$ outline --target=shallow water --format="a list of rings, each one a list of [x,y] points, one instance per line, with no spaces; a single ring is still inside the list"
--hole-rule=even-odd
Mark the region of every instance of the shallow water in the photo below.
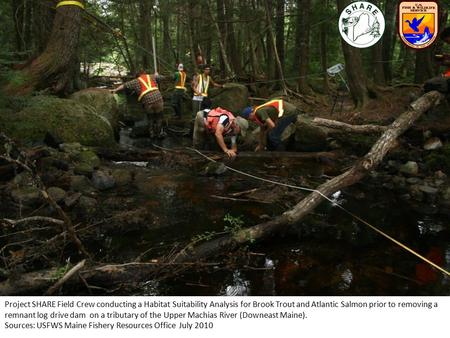
[[[314,213],[295,226],[264,242],[249,246],[225,261],[218,259],[215,266],[187,272],[175,279],[162,282],[147,281],[134,293],[141,295],[450,295],[449,279],[397,246],[355,220],[328,202],[324,202]],[[137,257],[140,253],[149,250],[144,259],[156,258],[167,253],[177,243],[181,246],[198,236],[221,232],[230,224],[224,220],[226,215],[242,219],[244,226],[259,224],[263,218],[277,216],[296,202],[295,194],[287,189],[283,200],[270,203],[270,188],[265,193],[269,203],[252,202],[248,196],[241,196],[246,201],[236,201],[217,199],[240,191],[267,187],[267,184],[228,172],[220,177],[198,175],[201,168],[191,170],[137,169],[134,200],[152,212],[152,220],[158,222],[160,227],[109,238],[109,249],[111,256],[124,261]],[[446,268],[450,270],[450,241],[448,219],[439,215],[422,215],[392,193],[376,185],[361,184],[333,195],[334,201]],[[267,160],[237,159],[230,166],[267,178],[299,184],[319,185],[332,170],[314,161],[285,159]]]
[[[327,202],[323,202],[321,206],[299,223],[276,236],[258,244],[248,246],[231,256],[215,260],[218,264],[186,272],[177,278],[161,282],[149,280],[134,292],[138,295],[402,295],[450,295],[450,280],[415,257]],[[149,168],[139,168],[131,192],[136,203],[151,211],[151,221],[156,221],[157,227],[108,238],[110,259],[117,261],[128,261],[147,251],[144,259],[157,258],[185,245],[192,240],[222,232],[231,225],[224,218],[241,219],[243,227],[255,225],[280,214],[297,203],[305,193],[275,186],[230,172],[222,176],[207,176],[202,173],[207,162],[203,162],[197,168],[184,170]],[[450,228],[447,217],[442,215],[425,215],[376,182],[366,181],[333,195],[332,200],[449,270],[450,266]],[[334,164],[325,164],[314,161],[288,158],[266,159],[239,158],[226,164],[254,175],[277,181],[314,188],[331,176],[339,175],[340,169]],[[128,146],[151,147],[153,142],[145,139],[133,139],[129,137],[130,130],[122,130],[121,143]],[[156,143],[167,148],[190,146],[190,139],[181,137],[170,137]],[[254,193],[238,197],[239,201],[219,199],[249,189],[258,189]],[[120,167],[135,167],[129,163],[121,163]]]

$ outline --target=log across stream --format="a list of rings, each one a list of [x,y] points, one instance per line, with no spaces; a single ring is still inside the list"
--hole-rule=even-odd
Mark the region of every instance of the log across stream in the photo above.
[[[123,163],[105,162],[103,170],[120,171],[116,178],[122,182],[117,187],[97,194],[97,205],[79,205],[71,215],[75,224],[85,224],[76,231],[93,259],[67,280],[60,291],[64,294],[87,294],[196,295],[406,295],[427,294],[444,295],[449,293],[449,283],[443,276],[412,256],[402,251],[353,219],[330,203],[321,203],[314,211],[300,219],[280,223],[279,214],[304,212],[298,207],[308,198],[307,194],[285,187],[274,186],[226,171],[219,167],[207,167],[207,162],[190,154],[171,154],[145,168]],[[447,209],[439,206],[431,190],[421,201],[408,198],[400,190],[388,187],[400,176],[386,175],[381,172],[349,187],[330,192],[334,203],[341,205],[414,248],[422,254],[448,269],[450,262],[450,246]],[[231,164],[235,168],[268,179],[312,188],[316,188],[338,180],[353,161],[321,161],[319,156],[266,157],[258,158],[243,156]],[[0,294],[42,294],[62,276],[53,268],[36,273],[12,274],[0,282]],[[371,158],[380,161],[404,126],[394,123],[393,127],[397,132],[386,134],[377,145],[380,152],[374,152],[358,164],[368,169],[374,162],[365,163]],[[257,237],[245,237],[245,228],[258,231],[258,224],[274,224],[278,221],[283,227]],[[9,247],[18,261],[29,254],[18,245]],[[220,238],[237,238],[242,245],[221,246]],[[111,158],[112,154],[98,150],[100,156]],[[42,263],[37,256],[26,264]],[[73,254],[74,264],[83,258]],[[161,152],[153,152],[154,157],[161,157]],[[49,250],[46,244],[42,250]]]

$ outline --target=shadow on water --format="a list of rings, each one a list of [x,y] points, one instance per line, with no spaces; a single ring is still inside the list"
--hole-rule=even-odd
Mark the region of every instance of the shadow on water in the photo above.
[[[141,295],[450,295],[450,279],[435,270],[325,201],[319,208],[301,222],[264,242],[247,246],[237,253],[217,261],[217,265],[189,271],[169,281],[146,283],[135,293]],[[196,236],[222,231],[231,224],[225,220],[226,215],[241,219],[244,226],[255,225],[270,217],[278,215],[301,199],[302,193],[290,189],[280,190],[276,187],[228,172],[221,176],[203,176],[200,167],[183,171],[179,170],[143,168],[136,169],[134,186],[130,188],[135,202],[150,211],[151,219],[157,226],[123,235],[111,237],[109,251],[114,259],[130,260],[147,250],[146,260],[166,254],[178,243],[180,248]],[[379,186],[362,183],[332,196],[335,201],[440,265],[450,270],[450,240],[448,220],[441,215],[424,215],[411,209],[407,202],[400,199],[391,191],[386,191]],[[270,179],[317,186],[336,170],[315,162],[296,159],[254,160],[256,159],[237,159],[231,166]],[[255,195],[244,195],[238,200],[220,199],[231,194],[254,189]]]

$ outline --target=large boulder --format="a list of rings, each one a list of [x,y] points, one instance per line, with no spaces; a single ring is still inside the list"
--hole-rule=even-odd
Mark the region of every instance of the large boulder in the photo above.
[[[231,83],[225,85],[225,88],[218,90],[211,90],[211,99],[214,107],[221,107],[228,110],[237,115],[242,111],[242,109],[249,105],[248,98],[249,94],[246,86],[239,84]]]
[[[323,151],[327,149],[327,138],[328,136],[326,130],[311,123],[312,119],[306,115],[299,115],[296,123],[295,134],[295,144],[294,149],[298,151]]]
[[[87,146],[110,146],[115,144],[113,130],[107,119],[97,114],[92,107],[77,102],[73,100],[59,98],[48,96],[38,96],[30,99],[26,107],[22,110],[18,112],[14,112],[6,110],[0,114],[0,130],[4,130],[8,135],[21,141],[27,143],[43,142],[48,133],[66,143],[77,142]]]
[[[111,125],[113,129],[117,132],[119,128],[119,109],[118,96],[112,94],[109,90],[105,89],[95,88],[87,88],[72,94],[69,98],[80,103],[90,106],[97,114],[107,119]]]

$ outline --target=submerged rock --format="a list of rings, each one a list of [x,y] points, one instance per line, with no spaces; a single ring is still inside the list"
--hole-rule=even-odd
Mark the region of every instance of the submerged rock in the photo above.
[[[227,169],[225,165],[223,163],[215,162],[211,162],[205,166],[201,174],[207,176],[220,176],[226,173]]]
[[[58,187],[51,187],[47,189],[47,191],[48,195],[57,203],[58,203],[62,202],[65,198],[66,196],[66,192],[62,189]]]
[[[419,168],[417,162],[412,161],[408,161],[408,162],[400,167],[400,172],[409,176],[417,176],[419,172]]]
[[[133,173],[129,170],[131,169],[114,169],[111,173],[117,186],[125,186],[131,183],[133,179]]]
[[[64,202],[67,207],[71,207],[77,203],[80,198],[81,198],[82,194],[77,192],[78,193],[73,193],[65,197]]]
[[[70,186],[73,191],[82,193],[87,194],[95,192],[95,190],[91,183],[91,181],[87,178],[84,176],[78,175],[76,176],[72,176]]]
[[[115,144],[113,129],[107,119],[99,115],[89,106],[71,100],[48,96],[42,96],[31,98],[25,108],[19,112],[4,110],[0,116],[0,129],[5,131],[11,137],[26,143],[39,143],[44,142],[45,138],[48,133],[62,142],[77,142],[84,145],[93,146],[110,146]]]
[[[435,137],[426,141],[424,145],[424,149],[427,150],[434,150],[439,149],[443,147],[443,143],[442,142],[439,138]]]
[[[12,198],[15,202],[20,203],[26,206],[31,206],[36,205],[43,201],[43,198],[39,189],[35,187],[31,186],[27,186],[29,187],[22,187],[12,190],[11,195]]]
[[[70,155],[68,156],[74,157],[78,156],[81,151],[83,150],[83,146],[79,143],[78,142],[75,142],[71,143],[64,143],[59,145],[60,150],[68,154]]]
[[[430,186],[426,185],[421,185],[417,187],[419,188],[418,189],[423,192],[430,195],[434,195],[438,193],[439,190]]]
[[[76,161],[80,163],[84,163],[94,168],[96,168],[100,167],[101,162],[97,154],[92,151],[88,150],[83,150],[75,157]]]
[[[83,175],[89,177],[91,177],[94,171],[94,167],[86,163],[83,162],[78,164],[74,167],[74,173],[78,175]]]
[[[97,200],[93,198],[84,196],[81,196],[78,203],[78,207],[82,210],[84,214],[91,214],[96,211],[97,204]]]
[[[115,180],[114,178],[109,172],[101,170],[99,170],[94,172],[92,176],[92,180],[94,187],[98,189],[99,190],[105,190],[113,188],[115,185]]]

